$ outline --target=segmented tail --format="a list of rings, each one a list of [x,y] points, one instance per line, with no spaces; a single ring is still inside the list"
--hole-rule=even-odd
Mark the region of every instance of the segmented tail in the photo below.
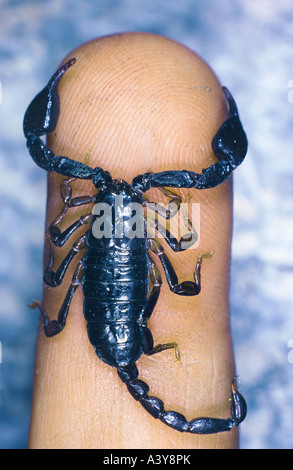
[[[228,431],[236,427],[246,418],[247,408],[244,397],[237,390],[235,384],[235,378],[232,383],[231,392],[231,418],[225,419],[221,419],[205,417],[201,417],[188,421],[183,414],[173,411],[166,411],[162,400],[156,397],[148,395],[149,391],[149,387],[146,382],[138,379],[138,370],[135,363],[128,367],[117,367],[119,377],[126,385],[130,393],[154,418],[158,418],[164,423],[177,431],[199,434],[210,434]]]

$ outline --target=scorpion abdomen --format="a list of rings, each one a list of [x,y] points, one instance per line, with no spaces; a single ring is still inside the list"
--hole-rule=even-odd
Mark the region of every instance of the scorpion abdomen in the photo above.
[[[146,238],[124,239],[123,247],[121,247],[121,238],[118,246],[114,239],[96,238],[93,230],[89,230],[87,240],[87,249],[84,258],[84,269],[82,282],[84,297],[84,315],[87,322],[87,329],[90,342],[94,346],[97,356],[108,364],[115,367],[126,367],[135,362],[143,352],[141,337],[141,313],[146,302],[148,291],[148,260],[146,249]],[[92,226],[97,219],[93,218]],[[108,246],[105,250],[105,242]]]

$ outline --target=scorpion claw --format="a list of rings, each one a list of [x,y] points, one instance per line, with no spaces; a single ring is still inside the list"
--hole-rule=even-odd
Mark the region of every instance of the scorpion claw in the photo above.
[[[244,159],[247,152],[248,142],[238,114],[237,106],[231,94],[227,88],[223,87],[223,91],[225,95],[228,107],[229,114],[227,119],[221,126],[214,137],[211,146],[214,153],[219,161],[207,168],[202,170],[201,174],[186,170],[176,171],[171,170],[152,174],[154,173],[147,172],[134,178],[132,182],[133,186],[143,191],[146,191],[153,187],[169,187],[202,189],[213,188],[228,179],[231,174],[241,163]]]
[[[231,165],[232,171],[241,164],[247,152],[247,147],[248,145],[246,136],[239,118],[237,107],[233,97],[227,88],[223,86],[223,90],[225,94],[229,109],[229,117],[222,125],[212,140],[212,148],[215,154],[220,161],[225,160]]]
[[[57,124],[60,109],[59,98],[57,87],[61,78],[68,68],[75,63],[76,59],[73,58],[60,67],[50,80],[46,86],[33,100],[27,109],[24,117],[23,128],[24,134],[27,140],[27,146],[31,156],[38,166],[48,171],[55,171],[66,174],[66,172],[69,161],[66,157],[57,157],[56,159],[54,154],[48,146],[44,143],[40,137],[44,134],[48,134],[54,130]]]
[[[223,91],[225,95],[228,106],[229,114],[228,118],[221,126],[214,137],[211,144],[213,152],[219,161],[208,168],[202,170],[202,174],[188,172],[193,182],[193,186],[198,189],[213,188],[228,179],[231,174],[242,162],[246,156],[248,145],[248,141],[240,120],[236,104],[233,97],[227,88],[223,86]]]
[[[59,115],[60,108],[59,97],[57,88],[60,80],[65,72],[76,62],[76,58],[72,58],[59,68],[49,81],[45,88],[35,97],[29,106],[25,114],[23,124],[23,129],[27,142],[27,146],[31,156],[37,165],[49,172],[54,171],[65,176],[76,177],[82,179],[90,179],[96,176],[96,172],[103,172],[100,168],[94,170],[81,162],[76,161],[64,156],[55,156],[51,149],[44,143],[40,137],[53,131],[56,127]],[[97,182],[98,185],[101,179],[103,183],[107,175],[103,178],[105,171]]]
[[[52,77],[46,86],[33,100],[29,106],[24,116],[23,127],[24,133],[27,138],[31,136],[40,136],[46,133],[52,132],[55,128],[57,124],[60,109],[59,102],[59,96],[57,90],[58,83],[63,75],[68,69],[72,65],[76,62],[76,58],[72,58],[57,70],[57,71]]]

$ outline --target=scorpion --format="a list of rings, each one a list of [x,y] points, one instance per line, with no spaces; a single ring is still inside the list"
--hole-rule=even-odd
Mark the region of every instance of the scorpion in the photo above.
[[[77,263],[73,276],[56,320],[51,320],[39,301],[35,301],[30,307],[40,309],[45,335],[51,337],[60,333],[65,326],[72,298],[77,288],[82,285],[84,297],[83,311],[87,324],[88,337],[98,357],[111,366],[117,368],[118,375],[130,393],[149,414],[177,431],[201,434],[221,433],[237,427],[245,418],[247,409],[245,399],[237,389],[234,378],[231,387],[231,418],[198,417],[189,421],[179,412],[166,410],[163,400],[149,395],[149,385],[139,378],[136,362],[142,354],[151,355],[174,348],[177,360],[181,356],[176,342],[154,345],[152,334],[147,325],[158,300],[162,283],[160,272],[149,252],[157,256],[163,268],[170,290],[177,295],[192,296],[198,295],[201,289],[200,272],[203,259],[211,257],[213,252],[204,253],[198,257],[194,274],[194,281],[179,282],[177,275],[159,240],[147,236],[147,221],[142,212],[140,216],[142,236],[129,236],[131,229],[131,203],[143,208],[147,203],[143,195],[151,188],[158,188],[176,204],[172,211],[159,205],[155,206],[154,211],[169,220],[179,208],[181,198],[168,188],[194,188],[198,189],[213,188],[225,181],[243,160],[247,152],[247,139],[241,123],[235,101],[227,88],[222,87],[228,110],[228,117],[221,126],[212,140],[212,149],[218,160],[200,174],[190,171],[166,171],[155,173],[149,172],[136,176],[130,184],[121,179],[112,179],[110,173],[99,167],[92,168],[87,165],[64,156],[56,156],[40,137],[55,130],[60,112],[60,100],[57,89],[60,80],[65,72],[77,61],[73,57],[57,70],[43,90],[33,99],[24,116],[23,127],[29,153],[37,165],[48,172],[55,172],[66,177],[60,186],[64,209],[50,225],[47,232],[50,243],[50,253],[48,265],[45,269],[43,280],[48,286],[55,287],[60,285],[73,258],[79,253],[84,254]],[[179,240],[166,229],[163,237],[174,252],[180,252],[191,246],[196,241],[196,233],[193,228]],[[57,269],[52,271],[55,247],[62,247],[79,228],[86,225],[91,227],[73,243],[72,247]],[[69,208],[95,203],[94,209],[91,213],[83,215],[62,232],[58,226]],[[71,182],[76,179],[91,180],[97,191],[93,196],[72,197]],[[113,210],[108,222],[107,236],[97,236],[95,228],[100,227],[103,210],[95,209],[106,204]],[[118,237],[113,222],[119,212],[121,221]],[[159,233],[162,228],[156,219],[154,229]]]

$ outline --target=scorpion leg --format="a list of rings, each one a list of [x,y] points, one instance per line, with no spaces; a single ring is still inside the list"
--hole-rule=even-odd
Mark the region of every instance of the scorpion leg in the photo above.
[[[212,140],[212,150],[219,161],[206,169],[203,169],[201,174],[186,170],[178,171],[166,171],[153,174],[149,172],[136,176],[132,182],[133,186],[145,191],[153,187],[166,187],[189,188],[203,189],[212,188],[225,181],[244,159],[247,152],[247,139],[240,120],[236,104],[231,94],[227,88],[223,87],[229,113],[228,118],[221,126]]]
[[[174,349],[175,351],[175,360],[181,362],[181,358],[178,343],[176,342],[161,343],[154,346],[153,341],[153,337],[151,332],[149,328],[145,325],[143,325],[140,329],[141,338],[142,342],[142,346],[144,354],[149,355],[147,356],[153,355],[168,349]]]
[[[50,243],[50,251],[48,264],[45,270],[44,279],[45,277],[45,282],[52,286],[60,285],[68,265],[75,254],[81,249],[78,243],[82,240],[77,241],[77,243],[68,254],[61,264],[57,272],[53,273],[51,269],[54,263],[54,250],[53,245],[61,248],[64,244],[78,228],[90,222],[92,218],[92,214],[87,214],[83,215],[66,229],[62,233],[58,226],[58,225],[63,219],[69,207],[74,207],[93,202],[94,197],[86,196],[71,198],[72,190],[69,183],[76,178],[65,180],[61,183],[60,188],[61,196],[64,203],[64,207],[61,212],[49,226],[47,232],[47,237]]]
[[[80,196],[72,198],[72,189],[70,185],[70,183],[71,183],[77,179],[78,178],[69,178],[64,180],[63,180],[61,184],[60,185],[60,191],[61,197],[64,203],[67,207],[76,207],[94,202],[96,196]]]
[[[180,361],[180,354],[178,344],[174,342],[165,343],[154,346],[153,341],[152,333],[147,326],[147,321],[151,316],[157,302],[160,292],[162,281],[161,277],[160,272],[157,267],[153,261],[151,261],[150,278],[152,282],[153,288],[149,296],[145,307],[142,313],[139,321],[142,323],[140,330],[143,352],[147,355],[152,355],[167,349],[175,349],[175,353],[176,359]]]
[[[189,232],[183,235],[179,240],[167,229],[165,225],[160,224],[158,220],[151,215],[153,211],[157,215],[158,215],[168,220],[175,216],[178,212],[182,202],[182,198],[180,196],[166,188],[159,188],[165,195],[172,198],[168,205],[168,210],[159,204],[151,202],[146,202],[147,212],[149,209],[152,211],[147,213],[147,224],[151,226],[160,233],[174,252],[182,251],[190,248],[198,240],[198,235],[191,222],[187,213],[184,217],[184,223]]]
[[[64,244],[77,229],[82,226],[90,222],[92,218],[92,213],[88,214],[82,215],[79,219],[74,222],[65,230],[61,232],[57,225],[63,218],[68,208],[64,208],[62,212],[58,216],[50,225],[48,229],[48,238],[52,244],[58,247],[62,247]]]
[[[162,246],[158,240],[151,240],[150,243],[151,247],[151,251],[155,253],[159,258],[161,262],[164,269],[167,281],[169,285],[171,291],[176,294],[181,295],[190,296],[199,294],[201,289],[200,274],[202,262],[204,258],[210,258],[214,252],[210,252],[204,253],[198,257],[195,269],[194,276],[194,282],[190,281],[185,281],[179,284],[177,275],[169,259],[165,253]]]
[[[32,308],[38,308],[44,320],[44,332],[47,337],[51,337],[56,335],[62,331],[65,325],[68,313],[72,298],[75,292],[81,283],[82,280],[83,268],[82,258],[77,265],[73,275],[72,280],[65,297],[59,312],[57,320],[49,320],[48,314],[46,312],[42,307],[40,302],[38,301],[33,302],[30,306]]]
[[[189,226],[189,232],[185,234],[181,237],[179,241],[177,239],[168,229],[160,224],[156,221],[154,225],[156,230],[160,233],[171,248],[175,252],[185,251],[195,244],[198,238],[198,234],[192,225]]]
[[[57,287],[62,283],[64,276],[67,270],[70,263],[76,254],[77,254],[86,247],[86,242],[87,238],[85,234],[75,242],[70,250],[63,260],[60,264],[56,272],[52,271],[51,268],[53,264],[53,254],[52,250],[51,250],[49,263],[44,273],[43,280],[46,284],[52,287]]]
[[[149,257],[150,261],[150,280],[152,284],[152,290],[148,298],[145,306],[140,315],[139,322],[146,322],[150,317],[155,307],[160,294],[160,291],[162,283],[161,275],[159,270],[155,264]]]
[[[167,209],[166,207],[158,203],[150,201],[146,199],[144,204],[147,208],[163,217],[168,220],[176,215],[180,208],[182,201],[182,197],[169,189],[160,186],[159,190],[166,196],[170,198]]]
[[[78,228],[90,222],[92,217],[92,214],[83,215],[71,225],[63,232],[58,228],[58,224],[62,221],[66,213],[68,208],[75,207],[92,203],[95,199],[95,196],[83,196],[71,198],[72,192],[72,187],[68,184],[76,178],[71,179],[67,179],[62,182],[60,186],[61,197],[62,197],[64,203],[64,207],[61,212],[49,226],[47,232],[49,241],[56,246],[61,247]]]

